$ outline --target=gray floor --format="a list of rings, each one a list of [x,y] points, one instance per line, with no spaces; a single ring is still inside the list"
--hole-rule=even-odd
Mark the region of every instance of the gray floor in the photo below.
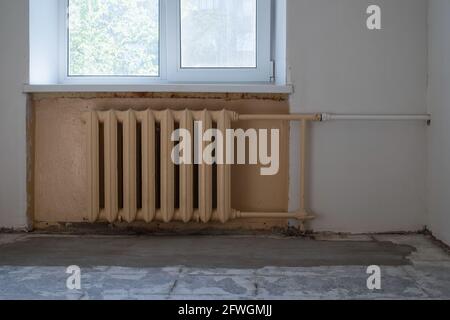
[[[28,234],[0,234],[0,299],[337,299],[450,299],[450,255],[427,236],[421,235],[402,235],[316,236],[317,240],[271,236],[200,236],[196,237],[96,236],[64,236]],[[77,264],[82,270],[81,290],[68,290],[66,286],[66,267]],[[381,269],[381,290],[370,291],[366,286],[368,265],[378,265]]]

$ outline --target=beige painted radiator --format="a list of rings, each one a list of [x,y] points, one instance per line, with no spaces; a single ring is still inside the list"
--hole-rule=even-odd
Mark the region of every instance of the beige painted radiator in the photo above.
[[[129,222],[140,221],[150,222],[154,221],[167,222],[177,221],[206,223],[216,221],[224,223],[232,219],[241,218],[291,218],[303,221],[314,217],[306,211],[305,192],[306,133],[308,121],[320,121],[320,115],[241,115],[228,111],[174,111],[170,110],[156,111],[116,111],[109,111],[93,111],[88,113],[89,203],[91,222],[104,221],[112,222],[121,221]],[[174,144],[171,140],[171,133],[178,128],[188,129],[194,137],[194,121],[202,121],[204,131],[215,127],[223,132],[230,128],[234,120],[272,120],[300,121],[302,125],[301,150],[301,207],[298,212],[289,213],[279,212],[240,212],[231,208],[231,166],[226,164],[220,165],[175,165],[170,157]]]

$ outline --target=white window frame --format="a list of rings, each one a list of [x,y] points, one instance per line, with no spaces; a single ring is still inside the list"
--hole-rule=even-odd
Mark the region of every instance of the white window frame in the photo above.
[[[59,12],[59,67],[59,82],[63,84],[146,84],[169,83],[202,83],[206,82],[229,83],[270,83],[273,77],[273,65],[271,61],[271,36],[272,32],[271,19],[271,0],[257,0],[257,45],[256,68],[181,68],[181,41],[180,0],[159,0],[160,14],[160,56],[159,76],[134,76],[130,77],[122,76],[68,76],[68,16],[69,0],[58,0]]]

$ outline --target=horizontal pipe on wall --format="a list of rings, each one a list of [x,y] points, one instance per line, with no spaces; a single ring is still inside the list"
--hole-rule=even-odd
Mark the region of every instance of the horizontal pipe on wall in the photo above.
[[[384,121],[431,121],[432,118],[430,114],[395,114],[397,115],[381,114],[366,115],[360,114],[334,114],[330,113],[302,114],[239,114],[235,113],[232,121],[265,120],[297,121],[322,121],[345,120],[361,120]]]
[[[240,114],[235,114],[233,121],[261,120],[271,120],[294,121],[321,121],[323,115],[316,113],[318,114],[244,114],[246,115]]]
[[[365,120],[388,121],[431,121],[431,114],[417,114],[393,115],[383,114],[373,115],[351,114],[340,114],[322,113],[321,117],[322,121],[343,120]]]

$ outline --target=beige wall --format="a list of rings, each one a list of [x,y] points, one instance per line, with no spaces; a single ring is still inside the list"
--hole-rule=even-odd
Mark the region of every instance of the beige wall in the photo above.
[[[34,133],[31,137],[34,147],[34,222],[81,222],[87,219],[88,212],[87,167],[87,129],[82,114],[89,110],[105,110],[109,109],[124,110],[131,108],[137,110],[148,109],[159,110],[168,108],[175,110],[186,109],[199,110],[204,109],[217,110],[226,109],[243,113],[288,113],[288,102],[286,96],[270,95],[190,94],[85,94],[46,95],[33,95],[32,105],[34,110]],[[236,125],[244,129],[248,127],[281,128],[281,156],[279,174],[273,177],[261,176],[258,166],[232,166],[232,204],[234,209],[245,211],[286,211],[288,204],[288,141],[289,125],[284,122],[243,122]]]

